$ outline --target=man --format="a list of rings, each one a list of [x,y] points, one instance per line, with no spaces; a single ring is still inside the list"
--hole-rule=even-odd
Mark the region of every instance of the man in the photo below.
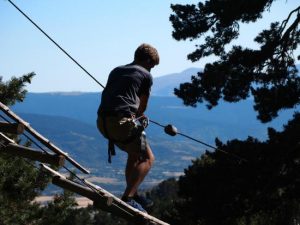
[[[134,56],[134,61],[128,65],[120,66],[112,70],[110,74],[105,88],[102,94],[101,103],[98,110],[97,126],[100,131],[109,141],[109,162],[110,160],[110,155],[114,153],[113,144],[117,145],[122,150],[128,153],[128,157],[125,171],[126,183],[127,185],[122,197],[122,200],[133,207],[145,212],[142,205],[149,204],[149,200],[143,198],[137,194],[137,189],[149,171],[154,161],[154,156],[150,147],[146,140],[145,135],[141,126],[137,125],[136,121],[140,118],[145,118],[144,113],[146,109],[152,84],[152,76],[150,72],[153,67],[159,64],[159,56],[157,50],[149,44],[142,44],[136,50]]]

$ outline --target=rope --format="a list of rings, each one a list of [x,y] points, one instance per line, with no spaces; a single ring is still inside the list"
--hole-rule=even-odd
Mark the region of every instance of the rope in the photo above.
[[[28,16],[16,5],[10,0],[7,1],[12,4],[24,17],[28,20],[39,30],[53,43],[62,51],[77,65],[88,75],[99,85],[104,89],[106,87],[103,85],[93,76],[82,66],[66,51],[56,42],[42,29]],[[232,153],[230,153],[215,147],[204,142],[191,137],[182,133],[177,133],[180,135],[194,141],[211,148],[215,150],[219,150],[219,151],[227,154],[232,155],[239,159],[239,160],[246,161],[248,161]],[[151,122],[159,126],[164,127],[166,127],[159,123],[152,120],[148,120]]]

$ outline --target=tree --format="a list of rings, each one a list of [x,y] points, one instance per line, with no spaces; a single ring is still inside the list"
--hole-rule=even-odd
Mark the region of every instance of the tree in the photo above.
[[[146,193],[147,197],[148,197],[153,200],[154,204],[154,206],[152,210],[148,210],[151,215],[155,215],[154,216],[162,219],[163,220],[171,215],[174,216],[174,212],[169,212],[169,209],[173,209],[174,207],[174,200],[179,198],[178,197],[178,182],[174,179],[176,178],[170,178],[164,181],[163,181]]]
[[[269,139],[263,142],[250,137],[246,141],[234,140],[228,141],[225,145],[217,140],[218,148],[223,150],[230,154],[225,154],[220,151],[212,152],[208,152],[197,159],[185,171],[185,175],[180,178],[179,183],[179,196],[182,198],[176,202],[175,209],[175,214],[173,208],[170,214],[169,222],[175,225],[179,224],[192,225],[256,225],[280,225],[285,224],[290,225],[299,223],[300,203],[300,176],[299,172],[300,166],[300,113],[294,115],[294,119],[287,124],[282,132],[278,132],[273,129],[269,128]],[[229,156],[232,154],[237,155],[246,160],[240,161],[233,157]]]
[[[78,205],[75,200],[74,193],[71,192],[67,190],[64,190],[62,194],[55,194],[53,202],[48,203],[48,205],[43,208],[42,209],[43,213],[42,214],[40,223],[41,225],[45,224],[52,225],[71,225],[82,224],[91,225],[91,218],[89,214],[82,215],[81,210],[76,208]],[[85,219],[84,223],[79,223],[77,222],[78,218],[82,218],[81,217]]]
[[[217,56],[218,60],[205,66],[204,71],[191,78],[191,82],[181,84],[179,89],[175,89],[175,94],[184,100],[184,104],[196,107],[198,103],[206,102],[209,109],[216,106],[221,99],[230,102],[237,102],[252,96],[254,97],[254,108],[258,113],[258,118],[263,122],[269,121],[276,117],[279,111],[294,107],[300,103],[300,79],[295,64],[297,60],[294,56],[300,42],[300,6],[290,12],[284,21],[272,23],[269,28],[259,33],[255,40],[261,48],[252,49],[241,46],[230,46],[233,40],[239,37],[239,23],[246,23],[255,22],[262,17],[262,13],[270,8],[274,0],[255,0],[251,1],[241,0],[209,0],[195,5],[171,5],[173,13],[169,18],[174,28],[173,37],[177,40],[196,40],[206,35],[204,43],[196,46],[196,50],[187,56],[192,61],[197,61],[205,57],[213,55]],[[293,119],[287,124],[282,132],[278,132],[271,128],[268,129],[269,139],[265,141],[260,141],[251,137],[244,141],[232,140],[224,144],[216,140],[218,150],[214,152],[207,152],[193,162],[185,171],[185,175],[179,179],[179,199],[175,202],[175,206],[169,214],[169,220],[170,224],[230,225],[295,224],[299,223],[300,202],[299,183],[300,118],[300,114],[295,114]],[[243,161],[238,161],[236,157],[229,157],[233,154],[243,158]]]
[[[32,79],[35,75],[35,74],[36,73],[32,72],[19,77],[21,78],[13,77],[8,81],[3,83],[3,78],[4,77],[0,76],[0,100],[3,104],[8,105],[12,105],[16,103],[17,102],[21,102],[23,101],[25,97],[27,92],[24,88],[26,84],[30,84]]]
[[[274,0],[209,0],[197,5],[170,5],[174,13],[169,17],[174,29],[173,36],[176,40],[196,40],[207,34],[204,43],[196,46],[196,50],[188,55],[188,59],[194,62],[211,55],[216,55],[220,59],[206,65],[203,72],[198,73],[197,76],[192,76],[191,81],[180,85],[179,89],[175,89],[175,94],[182,99],[186,105],[196,106],[198,102],[206,102],[209,109],[217,105],[220,99],[230,102],[236,102],[246,99],[252,94],[254,98],[254,108],[258,113],[258,118],[263,122],[269,121],[276,117],[279,110],[292,108],[300,103],[300,78],[295,64],[296,60],[294,54],[300,43],[300,5],[289,14],[284,21],[271,23],[270,27],[259,33],[255,39],[261,49],[252,49],[239,46],[232,46],[230,50],[226,51],[225,47],[239,37],[239,24],[255,22],[262,17],[262,13],[270,8]]]
[[[36,169],[32,166],[33,162],[28,162],[21,158],[0,154],[0,224],[10,225],[25,224],[37,224],[40,217],[40,212],[39,205],[31,202],[43,188],[44,189],[49,179],[44,173]],[[1,76],[0,79],[0,101],[5,104],[11,105],[24,99],[26,94],[25,85],[30,82],[35,74],[33,73],[29,73],[18,78],[14,77],[9,81],[4,83]],[[1,143],[0,147],[2,147]]]

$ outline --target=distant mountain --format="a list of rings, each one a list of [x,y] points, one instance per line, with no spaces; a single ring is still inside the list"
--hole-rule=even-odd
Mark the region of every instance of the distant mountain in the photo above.
[[[203,69],[197,68],[189,68],[179,73],[175,73],[162,76],[155,78],[153,84],[151,93],[155,96],[174,96],[174,87],[178,88],[180,83],[187,82],[191,80],[191,76],[194,75],[198,75],[196,74],[202,70]]]
[[[191,76],[195,75],[199,72],[203,71],[203,68],[190,68],[178,73],[174,73],[154,78],[154,80],[151,93],[155,96],[174,96],[174,88],[178,88],[180,84],[186,82],[190,82],[191,80]],[[296,65],[296,66],[299,72],[300,70],[300,65]]]

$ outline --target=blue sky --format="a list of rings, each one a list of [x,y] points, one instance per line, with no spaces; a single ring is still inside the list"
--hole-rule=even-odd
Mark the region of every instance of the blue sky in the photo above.
[[[45,0],[41,1],[35,0],[14,0],[14,2],[57,42],[87,69],[98,80],[105,85],[108,74],[113,67],[131,62],[133,58],[133,52],[140,43],[150,43],[158,49],[161,59],[161,64],[152,71],[154,77],[182,71],[190,67],[202,67],[214,58],[204,59],[196,63],[192,63],[186,59],[186,55],[193,51],[194,47],[199,41],[194,42],[184,41],[178,42],[171,37],[172,29],[169,17],[171,13],[170,4],[177,4],[195,3],[199,1],[159,0],[146,1],[136,0],[119,1],[113,0]],[[13,76],[18,76],[33,71],[37,74],[27,89],[32,92],[67,91],[103,91],[101,88],[47,39],[15,9],[5,0],[0,0],[0,75],[6,80]],[[299,5],[296,0],[277,0],[273,5],[270,12],[266,12],[263,20],[257,23],[241,27],[241,38],[234,43],[241,43],[245,46],[254,47],[253,37],[272,21],[279,21],[286,17],[288,12]]]

